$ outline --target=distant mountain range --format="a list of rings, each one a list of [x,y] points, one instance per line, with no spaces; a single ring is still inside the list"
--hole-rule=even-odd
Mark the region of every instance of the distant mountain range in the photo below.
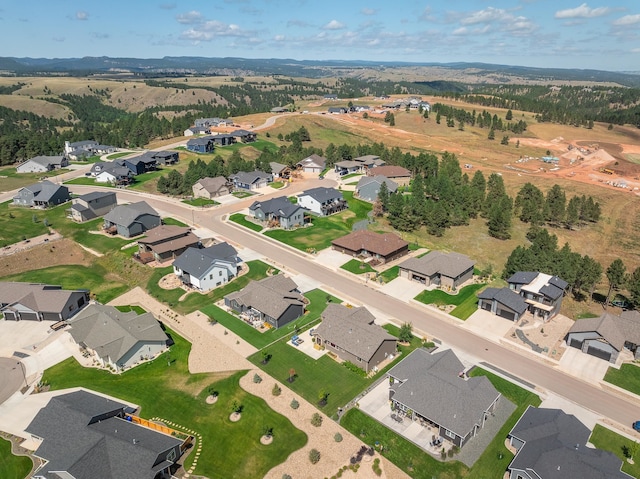
[[[119,58],[103,57],[61,58],[28,58],[0,57],[0,73],[20,75],[44,75],[61,74],[77,76],[111,73],[128,73],[141,76],[158,76],[191,74],[248,76],[253,75],[275,75],[300,76],[318,78],[343,75],[347,70],[400,68],[407,67],[434,67],[451,70],[452,75],[459,71],[475,70],[479,75],[503,75],[507,77],[517,77],[538,81],[542,80],[611,82],[634,87],[640,86],[640,72],[613,72],[598,70],[543,68],[460,62],[450,63],[375,62],[371,61],[340,61],[336,60],[320,61],[284,59],[250,59],[229,57],[223,58],[189,57],[167,57],[156,59]]]

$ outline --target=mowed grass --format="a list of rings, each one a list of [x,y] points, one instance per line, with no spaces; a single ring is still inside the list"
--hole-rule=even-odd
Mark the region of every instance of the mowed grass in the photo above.
[[[238,224],[245,227],[257,232],[261,231],[263,228],[262,226],[246,219],[246,215],[240,213],[237,213],[230,215],[229,220]]]
[[[609,367],[605,375],[604,380],[614,385],[640,396],[640,367],[634,364],[625,363],[621,365],[620,369]]]
[[[162,223],[165,225],[170,225],[182,227],[187,227],[188,225],[183,222],[171,217],[166,217],[162,218]]]
[[[79,178],[74,178],[70,180],[65,181],[65,184],[77,185],[92,186],[115,188],[114,184],[106,182],[98,182],[92,177],[77,177]]]
[[[32,460],[26,456],[16,456],[11,453],[11,442],[0,437],[0,477],[4,479],[25,479],[33,466]]]
[[[190,374],[188,370],[188,357],[192,345],[172,331],[167,330],[175,342],[170,352],[151,362],[143,364],[119,375],[114,375],[108,372],[81,367],[72,357],[45,371],[43,380],[50,384],[53,390],[81,386],[141,405],[141,416],[145,418],[159,417],[196,431],[202,435],[203,450],[195,467],[195,474],[219,479],[233,477],[263,477],[270,469],[286,460],[289,455],[306,444],[307,440],[306,434],[296,429],[288,419],[269,408],[265,401],[244,391],[238,384],[243,371],[227,377],[213,374]],[[233,423],[229,420],[232,401],[236,401],[243,406],[241,421]],[[273,428],[274,440],[270,446],[264,446],[259,443],[265,425]],[[204,401],[210,390],[218,391],[219,399],[214,405],[207,405]],[[190,454],[185,461],[187,468],[192,464],[195,454]]]
[[[441,290],[424,291],[416,296],[414,299],[425,304],[434,304],[439,306],[446,305],[452,305],[459,306],[470,298],[475,298],[475,292],[485,286],[484,284],[472,284],[464,287],[456,294],[449,294]]]
[[[356,259],[353,259],[344,264],[340,268],[352,273],[358,275],[366,273],[376,273],[378,272],[367,263]]]
[[[205,198],[193,198],[195,199],[186,200],[186,199],[181,201],[184,203],[192,206],[199,207],[212,206],[221,204],[213,200]]]
[[[630,464],[626,459],[622,448],[626,447],[631,449],[635,441],[630,440],[623,436],[599,424],[596,424],[589,440],[596,448],[611,452],[617,456],[622,462],[622,471],[630,475],[635,478],[640,478],[640,462],[636,454],[635,460],[634,464]]]
[[[385,283],[387,283],[393,280],[399,276],[399,267],[400,266],[396,265],[380,273],[378,277],[381,277]]]
[[[53,178],[58,175],[68,172],[68,169],[62,169],[39,173],[17,173],[16,168],[14,167],[6,167],[0,169],[0,191],[5,192],[24,187],[39,182],[41,178]]]

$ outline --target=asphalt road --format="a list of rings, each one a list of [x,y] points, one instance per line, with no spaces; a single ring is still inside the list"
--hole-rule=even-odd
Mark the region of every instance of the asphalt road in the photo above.
[[[350,279],[307,259],[305,255],[282,246],[261,235],[227,224],[221,220],[222,216],[233,212],[251,203],[253,199],[231,205],[217,207],[212,210],[196,210],[176,201],[157,196],[145,195],[145,199],[150,205],[171,215],[207,228],[231,241],[244,246],[260,253],[274,262],[315,279],[339,294],[376,308],[401,322],[411,322],[416,329],[438,338],[454,348],[467,351],[480,359],[542,388],[553,392],[575,403],[623,425],[629,427],[633,421],[640,419],[640,401],[616,395],[601,389],[597,386],[575,378],[552,367],[535,358],[522,354],[480,337],[431,313],[416,309],[410,305]],[[335,183],[328,180],[311,180],[291,184],[287,190],[273,195],[290,194],[319,185],[331,186]],[[121,200],[140,201],[140,195],[129,191],[118,191],[118,196]],[[79,193],[85,193],[93,188],[73,186],[73,190]]]
[[[19,359],[14,357],[10,358],[0,358],[0,404],[2,404],[25,384],[25,378],[23,374],[23,366],[19,363]]]

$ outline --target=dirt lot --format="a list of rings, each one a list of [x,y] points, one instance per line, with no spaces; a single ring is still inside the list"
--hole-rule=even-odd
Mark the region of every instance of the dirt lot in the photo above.
[[[11,275],[52,266],[63,265],[83,265],[87,266],[91,263],[93,256],[84,250],[76,243],[69,239],[62,239],[60,240],[37,246],[27,250],[10,255],[0,257],[0,264],[3,276]]]

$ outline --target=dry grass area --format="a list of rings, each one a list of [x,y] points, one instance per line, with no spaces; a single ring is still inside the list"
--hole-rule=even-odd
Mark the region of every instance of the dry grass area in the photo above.
[[[62,105],[35,98],[31,98],[28,96],[17,94],[10,95],[0,95],[0,106],[12,109],[25,111],[40,115],[57,119],[66,119],[68,115],[71,111],[66,107]]]
[[[6,256],[0,257],[0,265],[2,268],[2,275],[7,276],[48,267],[62,265],[78,265],[89,266],[95,257],[81,248],[78,244],[69,239],[61,239],[61,240],[37,246],[25,251]]]

